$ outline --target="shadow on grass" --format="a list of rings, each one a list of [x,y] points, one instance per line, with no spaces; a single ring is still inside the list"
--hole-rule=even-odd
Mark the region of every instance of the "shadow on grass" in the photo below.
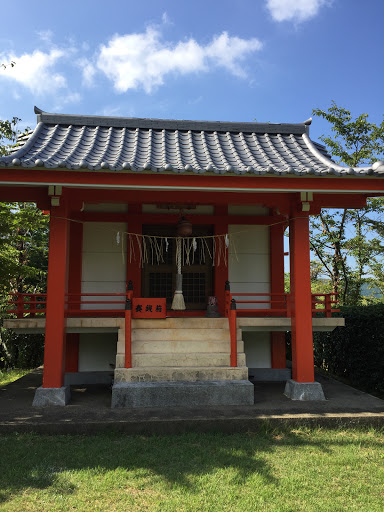
[[[256,474],[267,484],[278,486],[279,482],[267,460],[266,454],[271,454],[279,447],[290,447],[289,455],[295,458],[297,450],[309,448],[329,453],[330,447],[351,445],[357,442],[353,437],[340,435],[332,438],[332,443],[310,431],[298,431],[286,429],[275,430],[269,429],[257,433],[228,435],[222,434],[187,434],[171,436],[127,436],[120,434],[115,434],[88,436],[40,436],[32,434],[12,435],[0,437],[0,502],[4,502],[26,489],[52,489],[55,493],[70,494],[76,492],[76,488],[62,472],[87,470],[92,474],[103,475],[110,471],[121,469],[128,472],[137,473],[137,478],[147,477],[161,480],[166,487],[178,486],[192,494],[200,492],[201,486],[200,477],[225,469],[230,469],[230,480],[234,483],[241,485]],[[383,446],[373,438],[369,440],[370,446]]]

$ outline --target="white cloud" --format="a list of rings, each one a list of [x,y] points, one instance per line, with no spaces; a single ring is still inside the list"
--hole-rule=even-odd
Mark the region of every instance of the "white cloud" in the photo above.
[[[61,103],[63,104],[74,103],[78,103],[82,98],[81,94],[77,92],[68,92],[68,93],[62,96],[61,99]]]
[[[36,32],[40,39],[45,42],[50,43],[51,43],[53,37],[53,33],[52,31],[48,29],[49,30],[44,30],[38,31]]]
[[[203,96],[201,95],[197,97],[192,99],[188,100],[188,104],[193,105],[195,105],[199,103],[203,100]]]
[[[79,92],[66,92],[61,96],[55,95],[55,98],[56,102],[53,107],[53,111],[58,111],[62,109],[65,105],[74,103],[78,103],[82,98]]]
[[[310,19],[314,17],[318,14],[320,8],[325,5],[329,5],[331,0],[267,0],[266,6],[274,20],[278,22],[287,21],[291,21],[302,22]]]
[[[168,15],[167,12],[164,12],[162,15],[162,24],[165,25],[173,25],[173,24]]]
[[[116,106],[106,106],[96,112],[95,111],[95,115],[112,117],[115,116],[121,116],[121,108],[120,106],[114,107]]]
[[[158,29],[150,26],[144,33],[138,33],[123,35],[115,35],[106,45],[102,45],[96,60],[96,67],[110,79],[118,92],[125,92],[129,89],[143,88],[148,94],[154,88],[163,84],[165,76],[170,73],[177,73],[184,75],[199,72],[206,72],[218,67],[222,67],[236,76],[245,77],[246,72],[242,65],[246,57],[262,48],[262,44],[257,38],[245,39],[231,37],[225,32],[215,37],[208,45],[202,45],[192,38],[188,40],[171,43],[164,42]]]
[[[76,65],[81,69],[83,80],[82,79],[83,85],[90,87],[94,85],[94,77],[97,71],[95,67],[91,62],[91,61],[86,58],[81,58],[77,60],[76,61]]]
[[[66,56],[63,50],[53,48],[47,53],[37,50],[30,54],[25,54],[18,56],[14,54],[6,55],[0,55],[0,61],[9,62],[13,61],[17,64],[13,67],[9,66],[1,73],[0,77],[19,83],[29,89],[36,94],[51,93],[67,87],[67,83],[63,74],[54,71],[54,67],[60,59]]]

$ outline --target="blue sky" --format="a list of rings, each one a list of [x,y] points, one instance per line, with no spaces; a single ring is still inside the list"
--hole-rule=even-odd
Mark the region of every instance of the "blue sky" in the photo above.
[[[0,35],[0,63],[16,62],[15,66],[0,70],[0,118],[21,117],[21,126],[35,126],[34,104],[48,112],[138,117],[267,122],[301,122],[310,117],[313,107],[327,108],[333,100],[356,115],[366,111],[373,122],[381,122],[383,114],[384,0],[157,0],[135,1],[67,0],[63,2],[19,0],[15,5],[5,1],[2,6],[2,29]],[[311,137],[316,139],[330,128],[317,117],[311,128]]]

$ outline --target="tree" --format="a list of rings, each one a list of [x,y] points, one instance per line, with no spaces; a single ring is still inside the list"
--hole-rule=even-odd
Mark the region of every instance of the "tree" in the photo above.
[[[48,218],[32,203],[16,203],[0,202],[0,285],[3,297],[11,291],[23,292],[40,290],[45,288],[45,274],[47,266],[48,226]],[[17,128],[18,118],[14,117],[11,121],[7,120],[0,120],[0,155],[7,154],[12,146],[9,142],[16,143],[18,137],[21,133]],[[4,144],[5,139],[8,143]]]
[[[32,203],[18,203],[0,202],[0,304],[1,316],[3,316],[8,308],[8,293],[44,292],[46,288],[46,280],[48,245],[48,218]],[[28,337],[0,329],[0,367],[29,366],[41,363],[43,339],[40,335]],[[0,120],[0,155],[7,154],[14,143],[17,143],[17,138],[20,132],[17,128],[18,118],[15,117],[11,120]]]
[[[320,215],[311,218],[311,248],[317,258],[316,262],[322,266],[323,274],[331,280],[333,293],[341,293],[341,302],[345,304],[357,304],[362,301],[361,288],[364,283],[371,283],[381,265],[384,243],[377,226],[381,224],[381,219],[384,214],[384,202],[379,197],[367,200],[367,206],[359,210],[347,209],[335,211],[323,210]],[[314,109],[313,114],[327,120],[331,125],[332,135],[320,137],[332,155],[337,158],[339,163],[349,166],[359,166],[369,164],[380,159],[384,153],[384,119],[379,126],[368,121],[368,114],[363,114],[353,119],[350,111],[338,106],[333,101],[328,110]]]
[[[339,162],[351,167],[371,164],[380,159],[384,152],[384,118],[379,126],[368,121],[368,114],[364,113],[359,116],[353,121],[351,112],[339,106],[333,101],[328,110],[314,109],[313,114],[327,120],[332,125],[331,130],[335,134],[332,136],[321,136],[320,138],[328,148],[332,155],[339,158]]]
[[[19,132],[17,129],[17,125],[20,119],[16,117],[13,117],[12,120],[0,120],[0,157],[8,154],[10,149],[16,144]],[[6,141],[6,143],[3,142]]]

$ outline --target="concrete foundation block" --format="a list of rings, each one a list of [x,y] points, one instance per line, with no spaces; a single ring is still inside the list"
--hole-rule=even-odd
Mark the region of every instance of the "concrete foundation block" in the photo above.
[[[112,408],[168,407],[182,407],[205,406],[228,405],[254,405],[254,386],[247,380],[243,381],[229,381],[171,382],[161,382],[115,383],[112,389]]]
[[[64,380],[65,386],[74,385],[79,385],[100,384],[111,385],[113,380],[113,371],[91,371],[87,372],[85,371],[83,372],[77,372],[65,373]]]
[[[133,367],[217,367],[230,366],[230,353],[228,351],[224,353],[178,353],[176,352],[155,354],[151,353],[143,354],[132,354],[132,363]],[[125,362],[125,356],[122,354],[116,354],[116,368],[124,368]],[[238,366],[245,366],[245,353],[238,353]]]
[[[301,383],[291,379],[287,381],[285,388],[284,395],[293,400],[312,401],[324,401],[325,398],[321,384],[318,382]]]
[[[49,388],[37,387],[32,405],[37,407],[48,406],[65,406],[69,402],[70,398],[70,386],[64,386],[59,388]]]
[[[262,368],[248,368],[250,380],[256,382],[256,381],[271,382],[279,382],[286,381],[291,379],[291,369],[288,368],[284,369]]]
[[[186,382],[207,381],[248,380],[248,369],[245,367],[154,367],[130,368],[116,368],[114,374],[114,383],[128,383],[135,382],[139,383],[146,382]]]

